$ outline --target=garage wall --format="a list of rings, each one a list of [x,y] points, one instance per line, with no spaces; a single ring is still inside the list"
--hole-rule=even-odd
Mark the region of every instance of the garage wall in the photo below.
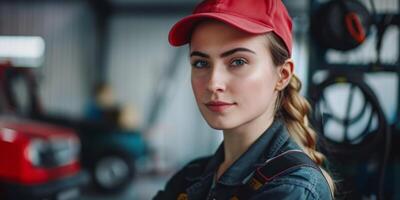
[[[85,103],[90,82],[93,78],[94,40],[93,33],[93,20],[88,7],[83,1],[67,2],[52,2],[48,1],[40,2],[23,2],[0,2],[0,35],[29,35],[40,36],[44,38],[46,45],[45,57],[43,66],[35,72],[39,74],[40,88],[40,96],[43,101],[44,108],[48,111],[75,116],[79,115]]]
[[[374,72],[366,75],[366,81],[373,90],[379,101],[388,121],[391,123],[395,122],[396,112],[398,99],[400,94],[398,94],[398,78],[395,72]],[[329,50],[327,54],[327,59],[334,64],[335,62],[342,63],[368,63],[375,62],[378,56],[375,50],[377,31],[373,26],[366,40],[363,44],[356,48],[345,52],[341,52],[333,50]],[[398,61],[399,49],[399,29],[395,26],[391,26],[386,31],[383,38],[380,56],[381,62],[384,63],[394,64]],[[374,1],[378,13],[398,13],[399,7],[399,0],[384,0],[382,1]],[[369,0],[362,0],[363,4],[369,8],[370,8]],[[345,107],[342,105],[336,104],[337,107]]]

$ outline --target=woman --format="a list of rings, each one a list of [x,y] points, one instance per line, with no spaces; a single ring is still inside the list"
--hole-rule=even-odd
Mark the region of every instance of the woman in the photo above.
[[[193,92],[201,114],[212,128],[223,130],[224,141],[213,156],[192,161],[175,175],[167,184],[165,190],[158,193],[154,199],[325,199],[333,199],[334,185],[331,177],[321,167],[325,157],[316,150],[316,134],[308,124],[307,115],[311,109],[308,103],[299,93],[302,82],[294,75],[294,65],[291,57],[292,40],[291,29],[292,23],[287,11],[281,0],[227,0],[223,1],[207,0],[199,4],[192,15],[180,20],[170,31],[169,40],[172,45],[177,46],[190,43],[190,61],[192,66],[191,79]]]

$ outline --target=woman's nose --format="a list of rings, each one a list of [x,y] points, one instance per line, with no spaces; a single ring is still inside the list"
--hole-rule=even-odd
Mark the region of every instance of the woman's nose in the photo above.
[[[211,72],[210,75],[208,82],[208,87],[207,87],[210,92],[214,93],[218,92],[222,92],[226,90],[226,84],[227,76],[226,72],[222,69],[218,69],[218,67],[214,67]]]

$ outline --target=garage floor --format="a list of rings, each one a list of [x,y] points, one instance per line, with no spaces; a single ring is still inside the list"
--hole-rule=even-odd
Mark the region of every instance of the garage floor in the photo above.
[[[164,175],[158,175],[138,174],[133,182],[126,191],[120,194],[116,195],[106,195],[97,193],[93,189],[89,188],[82,192],[81,200],[150,200],[155,195],[157,191],[163,188],[166,182],[174,174],[169,173]]]

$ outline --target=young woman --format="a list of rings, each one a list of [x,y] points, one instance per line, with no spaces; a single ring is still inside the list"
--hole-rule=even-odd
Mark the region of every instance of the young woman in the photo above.
[[[292,23],[287,11],[281,0],[206,0],[198,5],[192,15],[181,19],[170,31],[169,40],[172,45],[177,46],[190,43],[190,61],[192,66],[191,79],[194,95],[201,114],[212,128],[223,130],[224,141],[213,156],[192,161],[171,178],[164,190],[159,192],[154,199],[309,199],[333,199],[334,185],[332,178],[321,168],[325,157],[316,150],[316,133],[308,123],[307,114],[311,111],[307,100],[299,94],[301,83],[294,73],[294,65],[291,58],[292,38],[291,29]]]

